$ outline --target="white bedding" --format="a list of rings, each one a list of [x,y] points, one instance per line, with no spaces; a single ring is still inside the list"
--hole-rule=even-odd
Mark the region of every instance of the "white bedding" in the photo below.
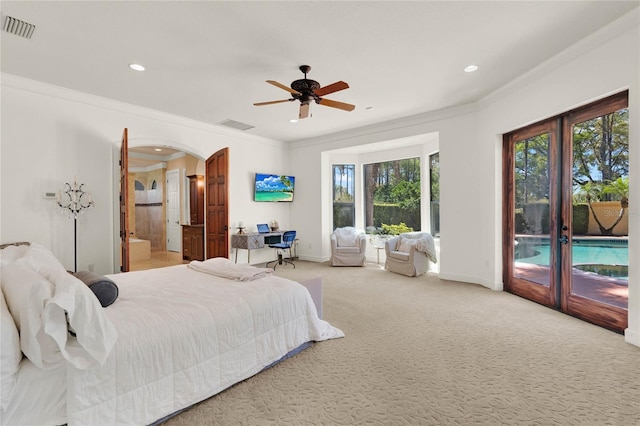
[[[0,424],[5,425],[63,425],[66,421],[66,393],[64,384],[66,380],[66,367],[62,366],[51,370],[44,370],[37,367],[25,357],[20,363],[16,378],[16,391],[7,410],[0,412]]]
[[[195,271],[184,265],[108,276],[118,284],[120,293],[117,302],[104,309],[118,331],[118,341],[103,367],[97,370],[78,370],[70,367],[67,377],[67,420],[69,425],[147,424],[202,400],[258,372],[305,342],[342,337],[342,332],[319,318],[309,292],[300,284],[275,276],[268,276],[254,281],[238,282]]]

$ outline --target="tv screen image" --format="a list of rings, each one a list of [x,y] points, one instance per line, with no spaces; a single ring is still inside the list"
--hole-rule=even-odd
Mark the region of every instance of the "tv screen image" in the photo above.
[[[256,173],[255,178],[255,182],[254,201],[261,202],[292,202],[294,195],[295,177],[282,175]]]

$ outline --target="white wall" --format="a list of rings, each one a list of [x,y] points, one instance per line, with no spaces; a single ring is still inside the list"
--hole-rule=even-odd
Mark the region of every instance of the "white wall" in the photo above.
[[[628,88],[630,95],[630,217],[640,217],[640,186],[633,183],[640,182],[640,118],[639,13],[635,10],[482,101],[474,105],[396,120],[327,137],[295,142],[291,148],[292,172],[300,176],[302,182],[320,176],[320,169],[329,166],[325,152],[439,131],[441,195],[441,240],[440,277],[480,284],[495,290],[502,290],[501,236],[502,232],[501,205],[501,134]],[[640,265],[632,260],[640,258],[640,221],[630,221],[629,270],[629,328],[625,334],[628,341],[640,346]],[[304,207],[298,205],[292,206],[292,220],[303,235],[311,241],[310,257],[323,258],[322,243],[330,230],[330,219],[321,216],[322,207],[320,198],[310,199]],[[321,182],[315,182],[313,191],[320,192]],[[309,216],[302,211],[313,212]]]
[[[78,269],[87,269],[91,263],[99,273],[113,273],[117,249],[114,245],[117,184],[117,177],[114,173],[115,155],[124,127],[129,128],[129,143],[131,147],[156,144],[177,147],[205,159],[219,149],[229,146],[229,221],[232,232],[240,219],[255,229],[255,224],[277,219],[283,228],[289,227],[289,206],[276,203],[254,203],[253,198],[253,181],[255,172],[288,173],[288,150],[284,144],[237,131],[201,123],[4,74],[2,78],[1,178],[2,220],[0,227],[0,241],[37,241],[51,249],[67,269],[73,269],[73,221],[61,215],[53,200],[44,198],[44,193],[61,190],[64,182],[77,177],[91,191],[96,204],[78,222]],[[274,259],[274,253],[269,249],[252,252],[252,263]],[[239,261],[246,262],[246,251],[241,251]]]

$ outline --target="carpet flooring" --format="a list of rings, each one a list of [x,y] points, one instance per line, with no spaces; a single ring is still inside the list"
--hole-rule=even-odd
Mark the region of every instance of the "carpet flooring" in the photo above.
[[[496,292],[477,285],[441,280],[434,273],[412,278],[390,273],[372,264],[363,267],[332,268],[326,264],[299,261],[295,270],[290,266],[278,267],[275,274],[298,281],[322,276],[324,284],[324,319],[345,332],[345,338],[317,343],[293,357],[189,409],[164,423],[168,426],[191,425],[640,425],[640,348],[625,343],[623,336],[504,292]]]

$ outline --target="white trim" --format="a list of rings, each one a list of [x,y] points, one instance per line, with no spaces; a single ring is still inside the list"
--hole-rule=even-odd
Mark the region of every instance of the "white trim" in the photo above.
[[[472,276],[466,275],[445,273],[439,272],[439,279],[446,280],[462,282],[481,285],[481,286],[486,287],[492,290],[502,291],[502,283],[496,283],[481,279],[476,276]]]
[[[96,107],[107,109],[119,113],[123,113],[167,123],[210,132],[224,137],[283,148],[288,145],[283,142],[258,136],[233,129],[151,109],[144,107],[94,95],[21,77],[3,72],[0,76],[0,81],[2,86],[39,94]]]
[[[640,332],[632,330],[631,328],[627,328],[626,330],[625,328],[624,334],[625,342],[636,346],[640,346]]]

